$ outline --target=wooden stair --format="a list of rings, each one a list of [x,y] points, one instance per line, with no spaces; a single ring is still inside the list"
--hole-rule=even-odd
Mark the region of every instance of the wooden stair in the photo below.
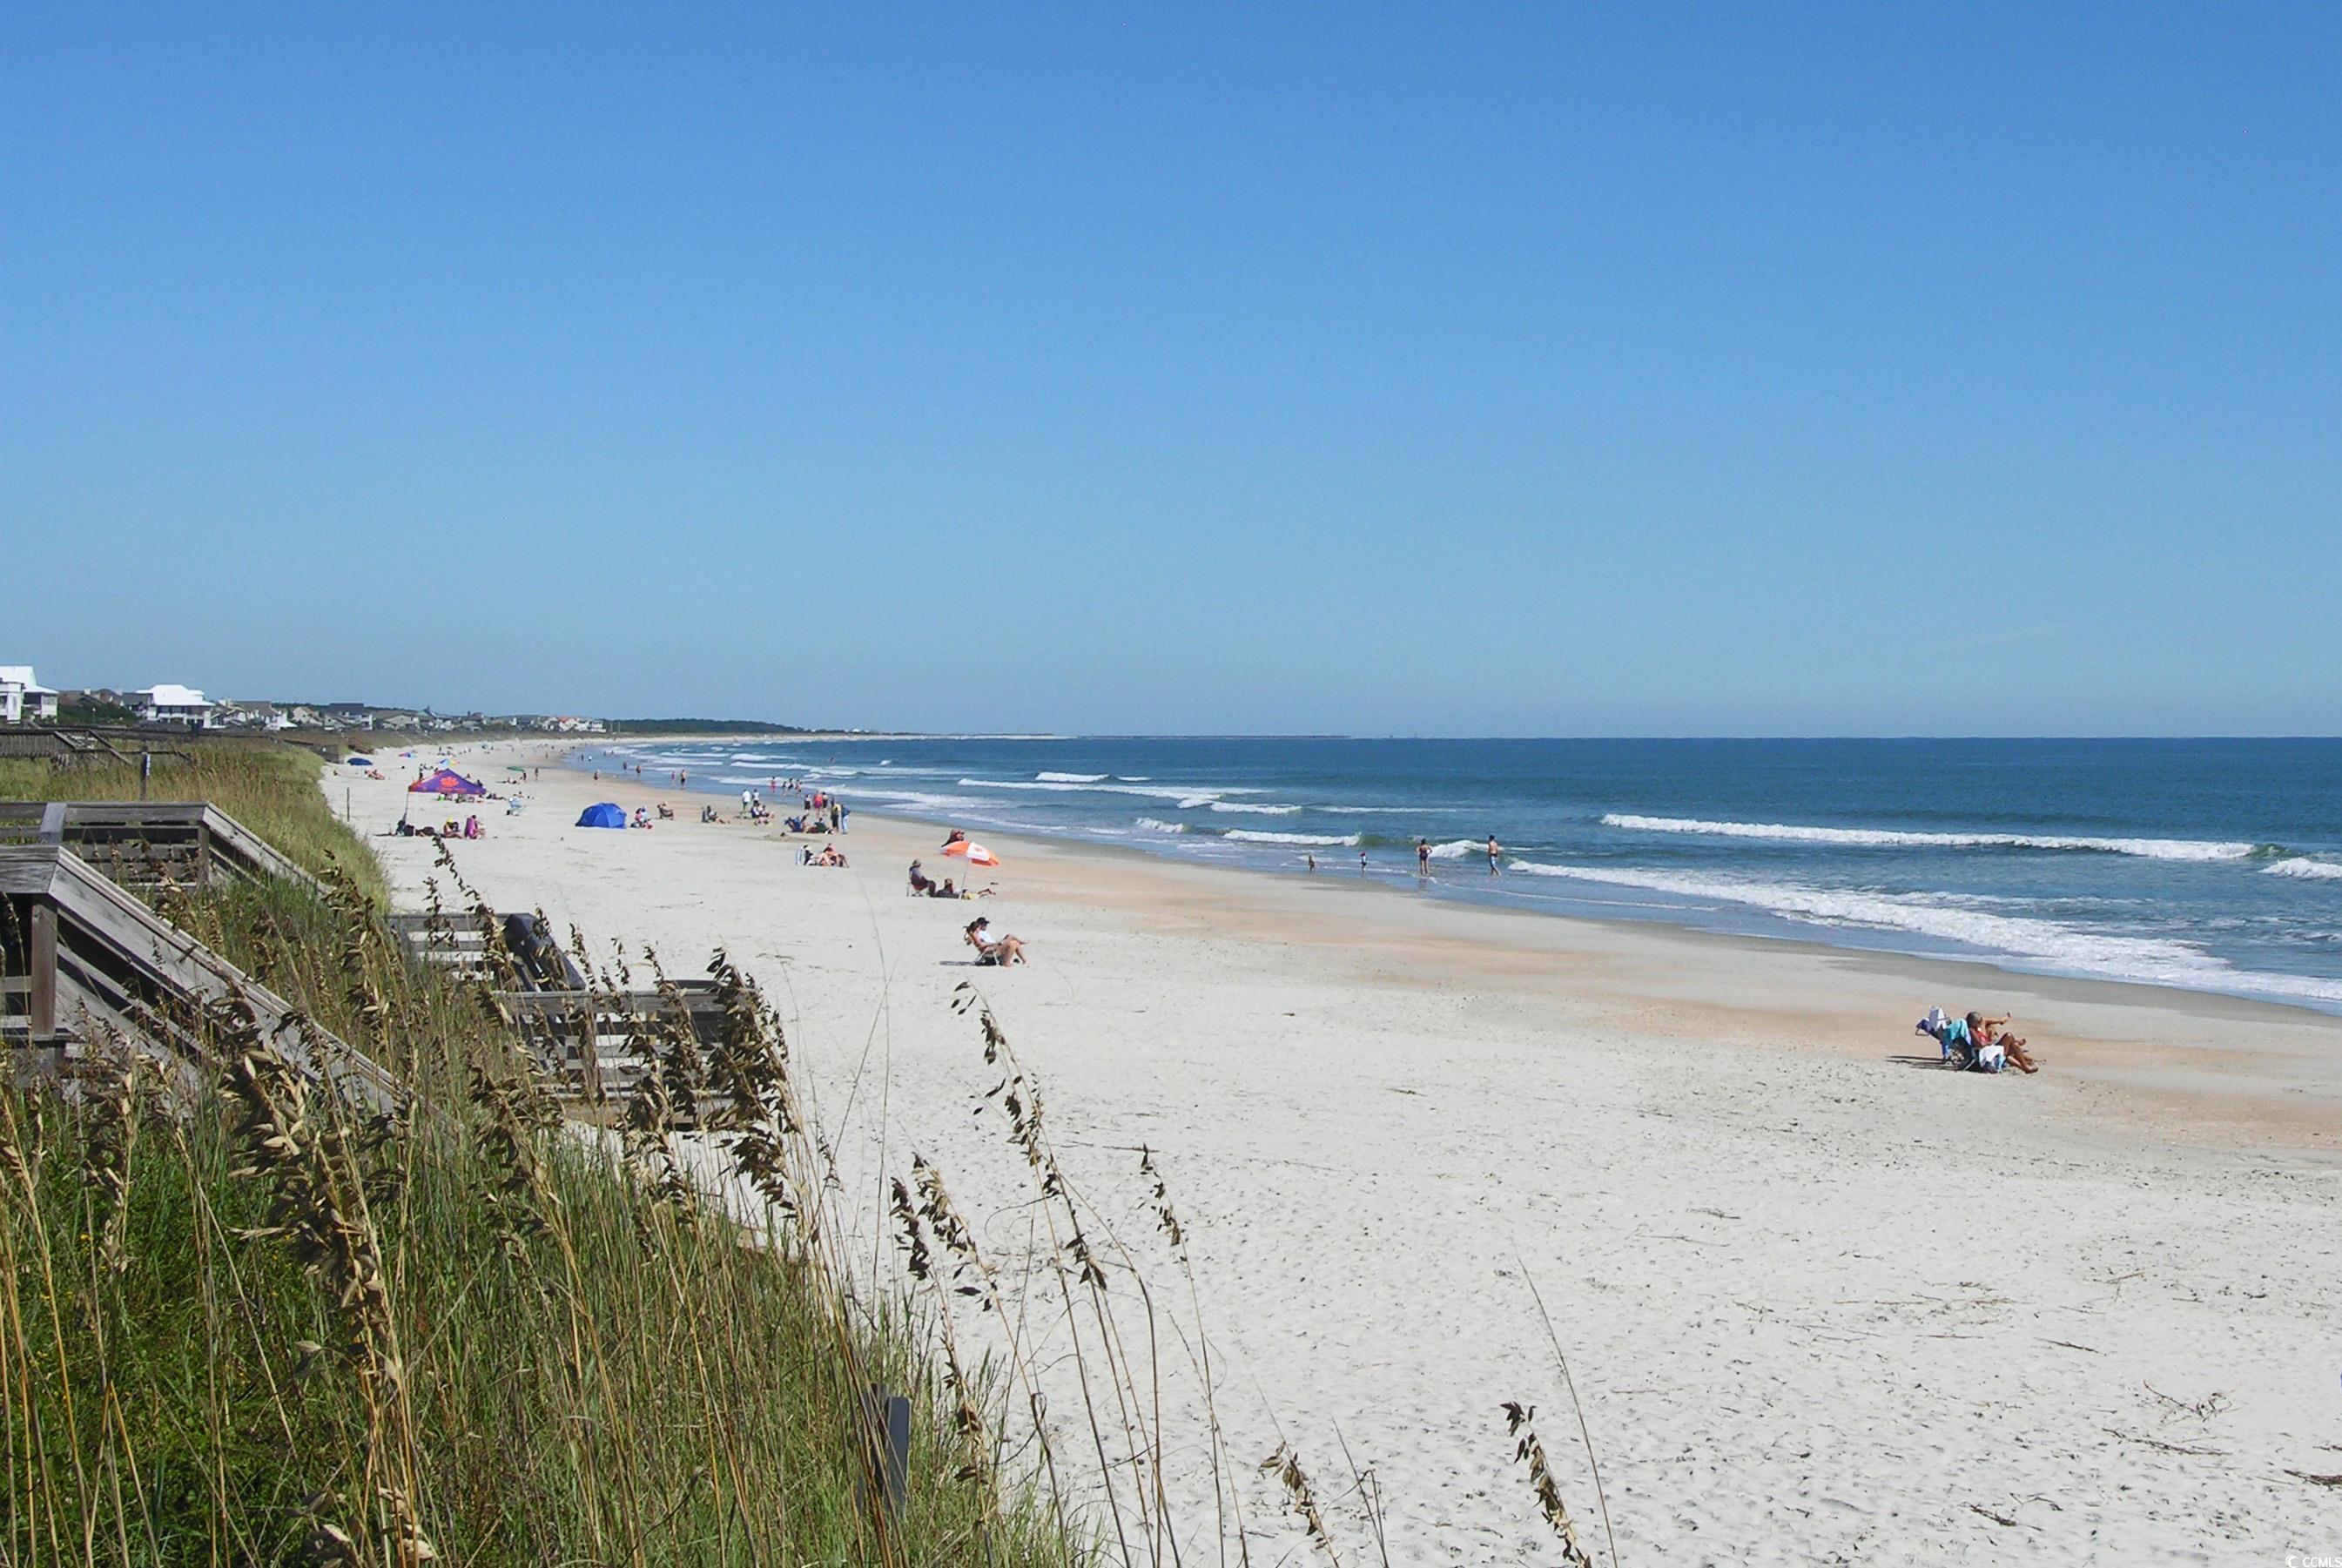
[[[224,879],[255,881],[272,878],[296,884],[322,894],[325,887],[302,868],[208,802],[0,802],[0,842],[65,846],[125,886],[153,887],[167,880],[192,886],[209,885]]]
[[[188,1011],[235,1000],[248,1009],[264,1042],[314,1080],[333,1084],[372,1109],[390,1108],[399,1085],[382,1067],[295,1012],[284,999],[168,923],[98,868],[61,844],[0,844],[0,950],[5,950],[5,977],[0,983],[0,1036],[54,1068],[85,1049],[95,1032],[109,1026],[192,1088],[195,1065],[216,1066],[203,1035],[185,1022]]]

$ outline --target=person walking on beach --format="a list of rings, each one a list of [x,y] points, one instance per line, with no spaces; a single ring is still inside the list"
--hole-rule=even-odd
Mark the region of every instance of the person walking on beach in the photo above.
[[[1428,878],[1430,872],[1429,863],[1430,857],[1430,850],[1427,839],[1419,837],[1416,848],[1419,878]]]
[[[1368,867],[1368,859],[1367,853],[1361,847],[1358,858],[1359,866],[1362,875],[1366,874]]]
[[[1502,875],[1501,864],[1502,849],[1496,835],[1492,834],[1488,837],[1486,849],[1489,873],[1493,877]]]
[[[1313,853],[1305,855],[1308,872],[1314,874],[1317,868]]]

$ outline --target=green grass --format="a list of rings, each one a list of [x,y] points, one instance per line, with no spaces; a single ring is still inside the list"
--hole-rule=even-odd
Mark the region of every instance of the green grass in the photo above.
[[[328,899],[281,885],[160,894],[163,912],[404,1078],[413,1097],[394,1117],[365,1116],[274,1069],[226,1012],[201,1024],[220,1061],[194,1095],[168,1093],[125,1053],[93,1051],[70,1089],[30,1080],[0,1085],[1,1562],[24,1563],[1083,1563],[1091,1559],[1030,1491],[1001,1483],[996,1433],[971,1429],[905,1303],[848,1304],[824,1228],[821,1166],[795,1103],[777,1024],[743,978],[719,968],[728,1003],[725,1041],[709,1051],[646,1024],[635,1045],[669,1091],[636,1101],[621,1134],[565,1125],[481,987],[412,963],[394,945],[368,890],[380,885],[370,854],[325,809],[311,759],[288,746],[207,745],[155,795],[208,799],[336,883]],[[723,1104],[716,1137],[763,1198],[727,1213],[684,1180],[673,1096],[705,1090]],[[915,1420],[906,1505],[891,1513],[874,1495],[861,1392],[875,1383],[911,1397]],[[95,796],[90,774],[30,780],[0,765],[0,794]]]

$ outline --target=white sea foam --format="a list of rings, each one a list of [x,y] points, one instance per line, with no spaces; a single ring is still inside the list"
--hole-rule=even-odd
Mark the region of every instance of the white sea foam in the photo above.
[[[1478,808],[1408,805],[1323,805],[1313,808],[1330,814],[1364,814],[1415,816],[1435,814],[1462,814]]]
[[[1485,841],[1463,839],[1442,843],[1432,847],[1429,853],[1433,859],[1459,859],[1486,852]]]
[[[1184,834],[1190,831],[1187,825],[1182,823],[1166,821],[1151,817],[1142,816],[1135,819],[1135,825],[1142,829],[1158,833],[1173,834]]]
[[[2191,944],[2176,941],[2094,933],[2034,917],[1993,914],[1946,896],[1889,894],[1626,868],[1558,865],[1513,860],[1506,871],[1636,888],[1677,897],[1750,905],[1796,922],[1915,933],[2072,972],[2197,989],[2284,995],[2342,1003],[2342,983],[2285,974],[2241,971]]]
[[[2266,873],[2297,878],[2323,880],[2342,880],[2342,863],[2306,857],[2290,857],[2276,861],[2264,868]]]
[[[898,810],[914,813],[951,813],[980,808],[989,803],[970,797],[905,790],[874,789],[857,792],[856,798],[876,804],[881,810]]]
[[[1093,784],[1106,781],[1111,775],[1104,774],[1074,774],[1056,772],[1039,772],[1035,776],[1036,782],[1075,784]]]
[[[1237,790],[1103,783],[1075,783],[1053,780],[1006,781],[961,776],[956,782],[963,787],[999,790],[1043,791],[1056,793],[1113,794],[1175,801],[1185,810],[1209,804],[1228,794],[1253,792]]]
[[[1297,814],[1303,808],[1296,804],[1246,803],[1224,801],[1214,801],[1209,808],[1216,812],[1277,815]]]
[[[1987,847],[2098,852],[2166,860],[2203,862],[2244,859],[2256,854],[2260,847],[2251,843],[2143,838],[1879,830],[1659,817],[1628,814],[1607,814],[1600,819],[1605,825],[1636,831],[1880,847]]]
[[[1286,833],[1255,830],[1233,829],[1221,835],[1233,842],[1332,847],[1358,845],[1360,835],[1329,835]]]

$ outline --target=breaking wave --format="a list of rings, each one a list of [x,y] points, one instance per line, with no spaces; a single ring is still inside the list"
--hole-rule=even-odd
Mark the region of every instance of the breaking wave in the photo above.
[[[1055,772],[1039,772],[1035,776],[1036,782],[1074,784],[1093,784],[1106,781],[1110,775],[1104,774],[1073,774]]]
[[[1613,813],[1600,818],[1604,825],[1636,831],[1880,847],[1986,847],[2109,853],[2163,860],[2207,862],[2247,859],[2277,852],[2276,847],[2241,842],[1998,833],[1915,832],[1700,820]]]
[[[2322,880],[2342,880],[2342,863],[2297,856],[2277,860],[2263,868],[2265,873],[2297,878]]]
[[[1244,803],[1215,800],[1209,808],[1215,812],[1279,815],[1297,814],[1303,808],[1296,804]]]
[[[1461,859],[1476,854],[1484,854],[1486,850],[1485,841],[1461,839],[1437,844],[1431,848],[1430,854],[1433,859]]]
[[[1145,785],[1108,783],[1078,783],[1056,779],[1038,779],[1031,781],[1006,781],[961,776],[956,782],[962,787],[998,790],[1017,790],[1061,793],[1114,794],[1175,801],[1184,809],[1192,809],[1211,804],[1227,794],[1255,793],[1244,790]]]
[[[2175,941],[2092,933],[2035,917],[1988,913],[1945,897],[1887,894],[1620,868],[1556,865],[1516,860],[1507,863],[1506,871],[1628,887],[1679,897],[1749,905],[1792,921],[1913,933],[2067,970],[2112,979],[2212,990],[2286,995],[2329,1003],[2342,1002],[2342,983],[2262,972],[2241,971],[2191,944]]]
[[[1186,824],[1163,820],[1146,816],[1135,818],[1135,825],[1142,829],[1158,833],[1173,834],[1184,834],[1190,831]]]
[[[1235,842],[1330,847],[1355,846],[1359,844],[1359,834],[1334,835],[1281,833],[1266,831],[1235,829],[1221,834],[1225,839]]]

